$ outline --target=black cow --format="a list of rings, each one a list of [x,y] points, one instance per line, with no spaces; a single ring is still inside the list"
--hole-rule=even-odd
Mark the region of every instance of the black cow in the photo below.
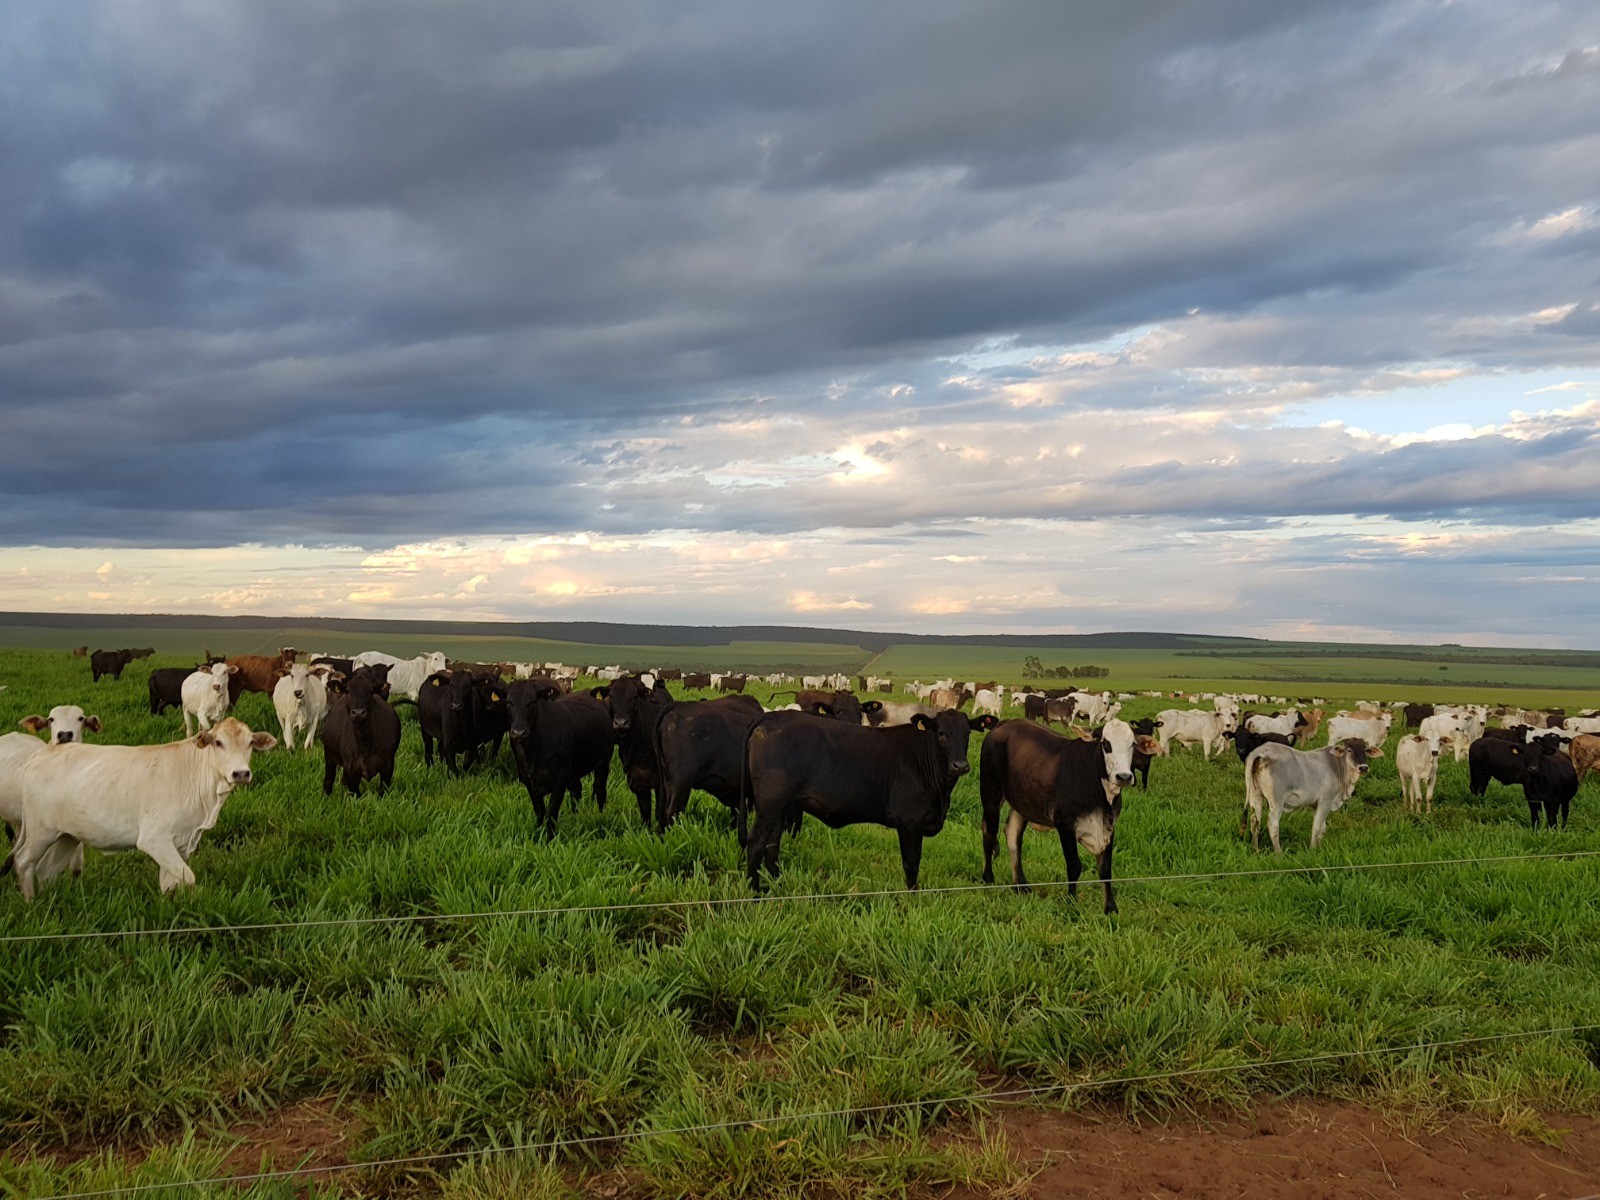
[[[1156,734],[1155,718],[1143,718],[1129,723],[1136,737],[1132,758],[1132,773],[1139,778],[1141,790],[1148,790],[1149,770],[1154,756],[1159,747],[1155,742]]]
[[[434,760],[434,748],[437,743],[440,756],[450,773],[459,774],[463,767],[458,758],[464,757],[464,768],[470,770],[476,763],[479,742],[475,725],[479,694],[474,677],[468,670],[448,669],[431,674],[423,683],[418,694],[418,717],[424,752],[425,765],[432,767]]]
[[[358,672],[345,681],[346,692],[332,698],[320,732],[324,755],[323,793],[332,794],[336,774],[342,770],[345,790],[358,795],[365,780],[379,779],[381,794],[392,784],[396,752],[402,735],[398,716],[379,690],[375,675]]]
[[[745,784],[741,791],[740,824],[743,835],[747,813],[753,810],[756,819],[745,843],[751,889],[761,891],[761,866],[776,879],[782,831],[801,813],[810,814],[832,828],[861,823],[878,824],[897,830],[906,887],[917,887],[923,840],[943,829],[956,780],[970,771],[967,750],[970,732],[995,727],[993,716],[973,718],[949,708],[931,718],[918,714],[911,725],[874,729],[827,720],[802,712],[783,711],[764,715],[751,726],[744,743]]]
[[[1527,736],[1530,726],[1519,724],[1501,728],[1485,728],[1481,737],[1488,739],[1521,744],[1526,743]]]
[[[149,675],[147,683],[149,702],[149,713],[157,715],[169,707],[181,710],[181,689],[183,681],[197,668],[178,667],[154,668]]]
[[[311,660],[311,666],[326,665],[339,675],[347,678],[355,673],[357,668],[352,659],[326,656],[319,656]]]
[[[721,677],[718,687],[719,692],[726,693],[744,693],[748,677],[744,674],[725,674]]]
[[[1579,783],[1575,767],[1568,755],[1540,743],[1529,746],[1524,765],[1523,786],[1533,828],[1538,829],[1540,808],[1544,811],[1547,825],[1552,829],[1556,828],[1559,814],[1561,826],[1566,827],[1571,802],[1577,791]]]
[[[984,883],[994,883],[992,866],[1002,803],[1011,808],[1006,831],[1014,886],[1025,892],[1028,886],[1022,867],[1022,838],[1028,823],[1058,831],[1067,868],[1069,895],[1075,895],[1082,867],[1077,848],[1080,842],[1095,856],[1107,914],[1117,910],[1111,881],[1115,823],[1121,811],[1121,787],[1133,779],[1132,756],[1137,749],[1150,754],[1157,746],[1148,735],[1135,734],[1124,721],[1107,722],[1091,739],[1061,735],[1024,719],[1001,722],[983,743],[980,760],[980,791],[983,813]]]
[[[492,763],[499,755],[504,739],[509,732],[508,685],[499,676],[474,678],[474,706],[470,732],[472,743],[468,767],[481,760]],[[558,692],[563,690],[553,683],[546,686],[557,686]]]
[[[843,689],[831,692],[816,690],[803,690],[796,693],[797,703],[802,711],[833,718],[851,724],[862,724],[863,715],[882,711],[882,702],[875,700],[862,701],[851,692]]]
[[[1271,743],[1294,747],[1294,738],[1274,732],[1260,733],[1250,730],[1242,724],[1238,729],[1231,731],[1224,731],[1222,736],[1233,741],[1235,750],[1241,762],[1246,761],[1253,750],[1264,744]]]
[[[1531,747],[1521,740],[1513,741],[1489,735],[1492,731],[1485,731],[1485,736],[1472,741],[1468,751],[1469,775],[1469,792],[1475,796],[1485,795],[1490,779],[1509,786],[1521,785],[1524,781],[1525,768],[1530,753],[1543,753],[1543,747]]]
[[[1430,704],[1408,704],[1403,707],[1404,728],[1418,728],[1423,720],[1434,715],[1435,711],[1434,706]]]
[[[1047,720],[1047,710],[1048,698],[1040,693],[1029,693],[1024,696],[1023,703],[1023,710],[1025,719],[1042,723]]]
[[[133,660],[134,652],[126,649],[112,650],[97,649],[90,654],[90,662],[93,682],[97,682],[103,675],[109,675],[115,680],[119,680],[123,669]]]
[[[683,686],[687,689],[709,689],[711,685],[711,677],[709,672],[685,672],[682,677]]]
[[[520,679],[507,688],[507,708],[511,742],[519,777],[527,789],[536,819],[544,823],[546,833],[553,835],[564,796],[570,793],[575,803],[580,797],[583,777],[592,777],[592,797],[603,811],[613,748],[611,721],[604,703],[590,695],[563,695],[558,688]]]
[[[673,701],[663,682],[658,678],[653,689],[646,689],[638,676],[623,676],[606,686],[594,688],[592,695],[607,702],[614,736],[629,788],[635,796],[643,824],[648,828],[664,818],[660,775],[655,744],[655,725],[661,714]],[[652,818],[652,804],[656,815]]]
[[[764,714],[761,705],[753,696],[737,695],[708,700],[674,703],[663,711],[655,724],[655,751],[660,777],[656,825],[663,830],[684,811],[693,788],[707,792],[735,813],[739,806],[744,737],[750,726]]]

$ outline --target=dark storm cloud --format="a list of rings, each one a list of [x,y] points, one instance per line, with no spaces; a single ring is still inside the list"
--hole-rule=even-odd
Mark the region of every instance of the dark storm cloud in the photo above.
[[[739,506],[694,477],[721,465],[692,419],[788,410],[819,422],[908,406],[871,389],[916,380],[906,424],[935,409],[981,413],[993,403],[946,385],[930,362],[996,337],[1058,348],[1202,311],[1223,321],[1201,345],[1206,365],[1340,372],[1449,359],[1488,369],[1596,362],[1592,236],[1596,24],[1587,6],[1425,8],[1376,0],[1300,9],[1264,0],[1074,6],[1051,3],[752,6],[328,4],[66,3],[36,7],[0,40],[0,325],[0,539],[222,545],[241,537],[345,544],[532,528],[846,527],[950,517],[1180,511],[1231,518],[1314,511],[1561,513],[1578,510],[1566,468],[1540,467],[1501,439],[1291,470],[1276,460],[1121,469],[1083,509],[972,480],[943,496],[932,473],[920,498],[824,495]],[[1161,368],[1094,397],[1106,409],[1209,400],[1207,389]],[[845,412],[818,401],[842,377],[853,381]],[[1542,325],[1507,318],[1574,304]],[[907,468],[890,444],[868,442],[880,460]],[[1570,233],[1536,224],[1570,208]],[[1584,450],[1548,448],[1561,465]],[[1026,380],[1020,366],[987,383]]]

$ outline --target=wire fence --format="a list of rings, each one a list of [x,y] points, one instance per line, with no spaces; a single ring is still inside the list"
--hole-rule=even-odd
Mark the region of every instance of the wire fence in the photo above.
[[[483,910],[440,913],[384,914],[248,923],[0,935],[0,945],[173,936],[193,936],[373,926],[392,926],[434,922],[441,923],[692,909],[710,909],[905,897],[922,897],[1015,891],[1013,883],[992,883],[923,888],[686,898],[667,900]],[[1256,880],[1298,877],[1312,879],[1372,871],[1476,866],[1520,862],[1576,861],[1600,858],[1600,850],[1578,850],[1540,854],[1491,856],[1305,866],[1234,871],[1175,873],[1117,878],[1110,881],[1117,887],[1145,884],[1214,882],[1224,880]],[[1072,886],[1074,881],[1048,880],[1028,883],[1029,889],[1053,889]],[[1100,881],[1086,876],[1075,882],[1092,887]]]
[[[662,1128],[650,1128],[365,1161],[310,1166],[47,1195],[32,1200],[82,1200],[190,1188],[226,1186],[234,1187],[277,1180],[306,1180],[357,1171],[401,1170],[513,1154],[551,1154],[559,1151],[623,1144],[648,1138],[677,1137],[799,1123],[831,1118],[852,1118],[921,1109],[994,1104],[1052,1095],[1063,1096],[1080,1091],[1341,1061],[1372,1056],[1395,1055],[1600,1031],[1600,1024],[1583,1024],[1364,1049],[1323,1052],[1287,1058],[1052,1084],[987,1090],[958,1096],[909,1100],[857,1107],[816,1110]]]

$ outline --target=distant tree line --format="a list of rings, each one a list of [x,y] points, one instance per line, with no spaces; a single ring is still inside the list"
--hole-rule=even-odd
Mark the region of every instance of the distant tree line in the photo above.
[[[1044,667],[1037,656],[1025,656],[1022,672],[1023,678],[1097,678],[1109,676],[1111,672],[1110,668],[1094,665]]]

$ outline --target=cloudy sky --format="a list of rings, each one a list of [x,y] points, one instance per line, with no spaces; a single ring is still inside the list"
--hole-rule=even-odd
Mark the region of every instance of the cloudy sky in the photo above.
[[[22,0],[0,30],[0,608],[789,623],[940,632],[1133,629],[1600,647],[1600,10],[1592,2],[1177,0],[830,3],[355,0]]]

